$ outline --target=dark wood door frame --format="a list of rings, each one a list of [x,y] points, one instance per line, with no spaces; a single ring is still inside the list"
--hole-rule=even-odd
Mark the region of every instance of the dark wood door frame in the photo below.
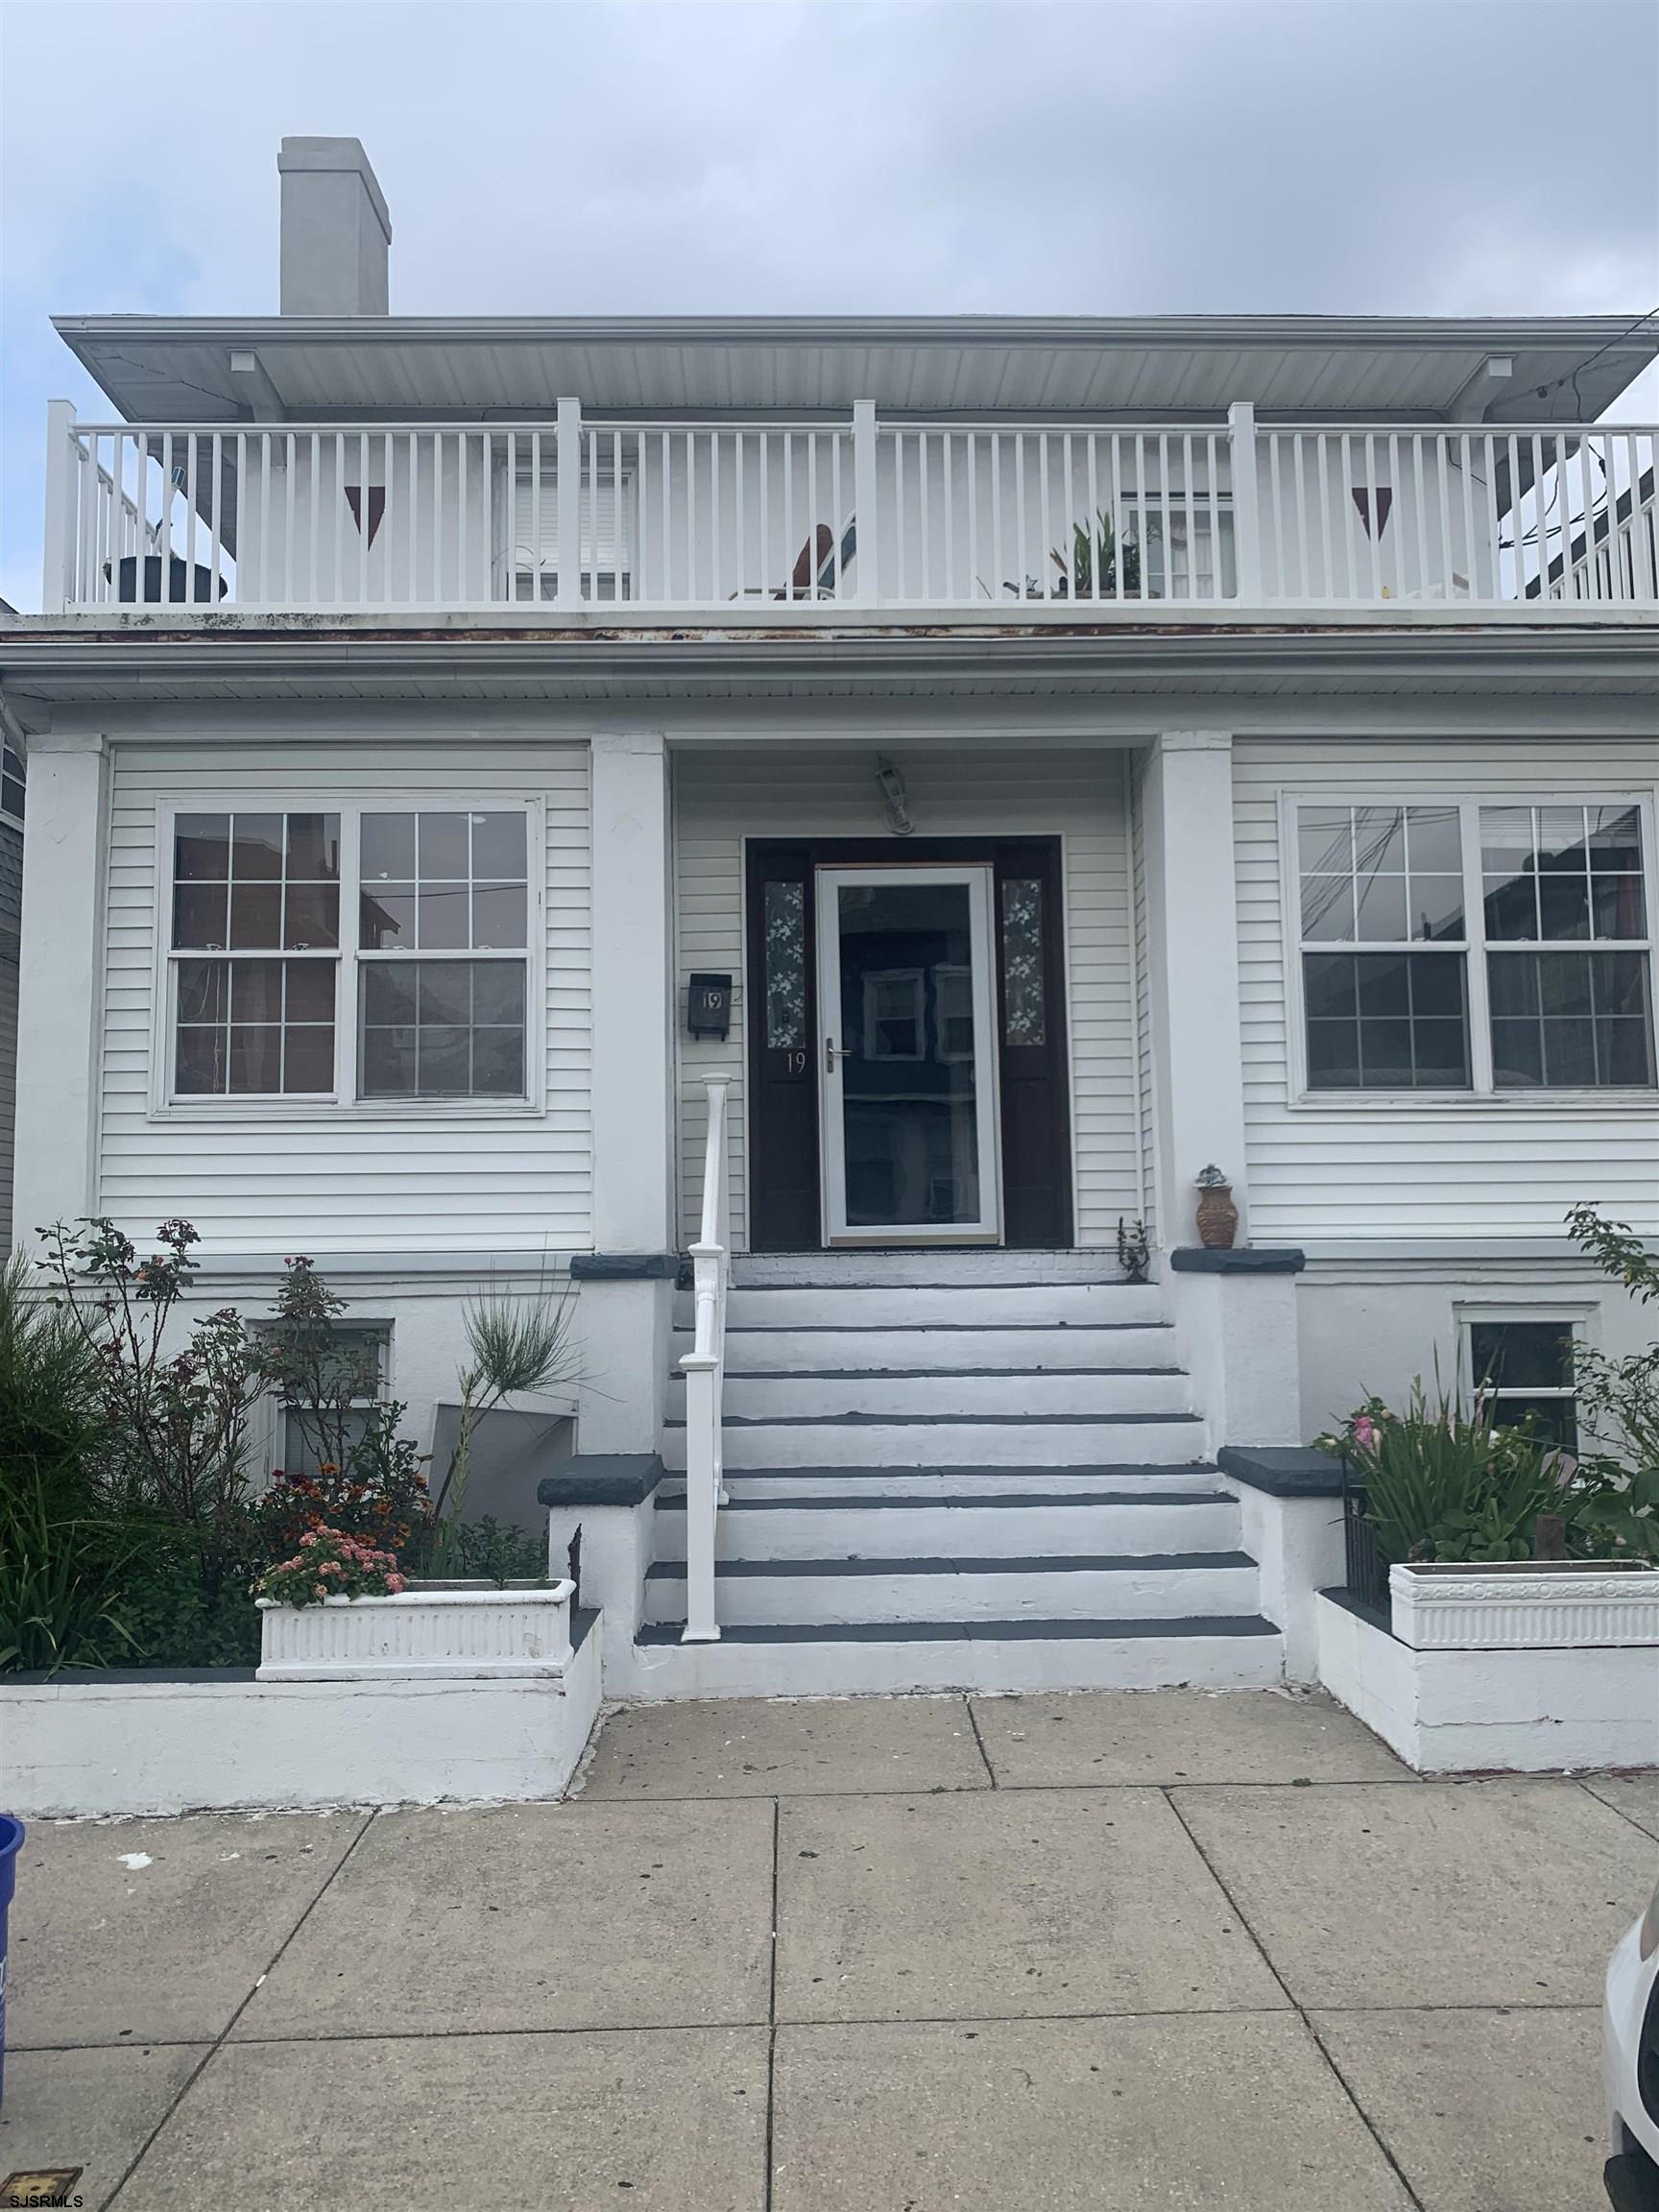
[[[993,869],[1003,1244],[1012,1247],[1064,1248],[1072,1243],[1071,1127],[1069,1070],[1062,842],[1059,837],[746,840],[744,888],[748,1096],[747,1159],[750,1248],[757,1251],[814,1251],[824,1248],[819,1147],[820,1118],[815,876],[822,866],[987,865]],[[769,1045],[766,959],[766,884],[799,884],[802,906],[803,1012],[800,1044]],[[1040,886],[1042,1033],[1039,1043],[1010,1042],[1004,884],[1034,881]]]

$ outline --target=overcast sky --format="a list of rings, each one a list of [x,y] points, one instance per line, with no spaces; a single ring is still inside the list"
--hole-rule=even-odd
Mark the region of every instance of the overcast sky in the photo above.
[[[274,313],[276,307],[277,141],[284,133],[356,134],[366,143],[393,213],[393,312],[1204,312],[1640,313],[1659,303],[1659,11],[1650,0],[754,0],[743,6],[686,0],[197,0],[181,5],[0,2],[0,595],[36,607],[44,399],[62,395],[95,415],[109,412],[48,326],[51,312]],[[1659,386],[1644,378],[1643,419],[1659,414]]]

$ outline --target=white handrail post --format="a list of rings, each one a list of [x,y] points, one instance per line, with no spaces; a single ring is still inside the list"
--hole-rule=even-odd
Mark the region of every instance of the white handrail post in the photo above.
[[[726,1499],[723,1476],[723,1401],[725,1302],[729,1276],[726,1113],[729,1077],[723,1074],[706,1078],[708,1109],[703,1196],[698,1241],[692,1244],[694,1312],[693,1349],[680,1359],[686,1394],[686,1620],[683,1642],[719,1641],[715,1602],[715,1564],[718,1507]]]
[[[48,401],[47,454],[45,495],[42,609],[48,614],[63,613],[69,602],[74,563],[78,448],[75,436],[76,411],[73,403],[60,398]]]
[[[857,584],[854,599],[865,604],[876,604],[878,598],[877,457],[876,407],[872,401],[856,401],[853,410],[853,450]],[[837,534],[845,533],[845,517],[837,517],[835,522]],[[841,539],[838,534],[836,553],[838,582]]]
[[[713,1440],[718,1432],[718,1361],[711,1356],[692,1352],[682,1358],[686,1399],[686,1623],[682,1637],[685,1642],[719,1641],[714,1601],[716,1524],[718,1503],[718,1479]]]
[[[1253,402],[1233,402],[1228,409],[1233,501],[1237,594],[1239,604],[1260,605],[1262,601],[1262,569],[1257,471],[1257,434]]]
[[[581,497],[582,480],[582,407],[578,397],[562,397],[558,399],[556,474],[558,569],[556,604],[563,608],[578,607],[582,599]]]

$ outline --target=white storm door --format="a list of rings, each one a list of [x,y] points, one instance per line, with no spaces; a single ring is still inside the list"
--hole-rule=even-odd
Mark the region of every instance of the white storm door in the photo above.
[[[993,971],[992,871],[988,866],[877,867],[818,869],[819,1020],[826,1243],[996,1242],[999,1237],[999,1181],[997,1136],[997,1053]]]

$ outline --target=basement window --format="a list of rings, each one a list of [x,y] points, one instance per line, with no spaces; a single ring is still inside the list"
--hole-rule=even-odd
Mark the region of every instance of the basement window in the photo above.
[[[1567,1452],[1577,1449],[1577,1426],[1574,1378],[1577,1330],[1573,1318],[1528,1313],[1524,1317],[1465,1317],[1466,1370],[1475,1391],[1490,1401],[1497,1424],[1517,1427],[1530,1418],[1535,1431]]]

